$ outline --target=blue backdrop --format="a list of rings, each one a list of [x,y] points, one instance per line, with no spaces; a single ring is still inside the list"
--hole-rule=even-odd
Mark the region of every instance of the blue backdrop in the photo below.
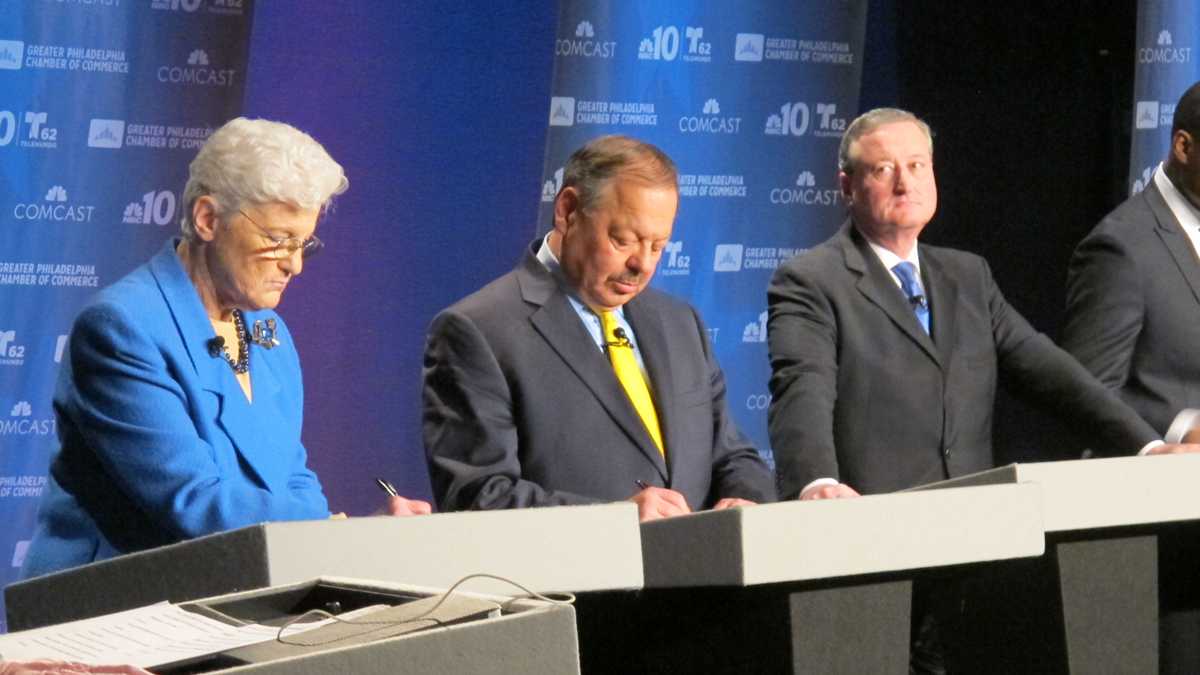
[[[1175,104],[1186,89],[1200,78],[1200,54],[1196,53],[1197,39],[1200,35],[1200,20],[1194,0],[1140,0],[1138,8],[1136,62],[1129,184],[1131,193],[1139,192],[1145,187],[1155,168],[1167,156]]]
[[[51,397],[70,324],[84,299],[150,256],[177,228],[177,205],[188,162],[211,130],[240,109],[251,15],[250,0],[178,0],[66,2],[0,1],[0,522],[0,585],[14,579],[23,558],[51,452],[56,443]]]
[[[617,3],[600,0],[563,0],[555,46],[555,72],[549,107],[540,232],[553,225],[553,198],[561,182],[561,169],[571,151],[599,134],[620,132],[653,142],[673,157],[679,166],[681,202],[676,227],[652,284],[695,304],[708,325],[710,338],[727,377],[729,402],[735,418],[770,460],[766,420],[770,371],[766,345],[766,287],[777,265],[830,236],[846,216],[837,181],[836,149],[846,125],[857,115],[867,4],[865,0],[761,0],[736,3],[708,0]]]

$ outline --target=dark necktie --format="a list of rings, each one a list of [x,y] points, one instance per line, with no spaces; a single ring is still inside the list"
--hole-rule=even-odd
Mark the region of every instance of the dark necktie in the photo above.
[[[904,260],[893,267],[892,271],[899,280],[904,294],[908,300],[913,311],[925,332],[929,335],[930,313],[928,303],[920,283],[916,278],[915,267],[913,263]]]

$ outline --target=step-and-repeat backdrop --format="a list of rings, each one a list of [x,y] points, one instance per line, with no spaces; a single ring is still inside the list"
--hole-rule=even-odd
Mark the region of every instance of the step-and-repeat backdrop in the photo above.
[[[1197,38],[1200,34],[1200,14],[1194,0],[1141,0],[1138,10],[1135,83],[1129,185],[1130,193],[1140,192],[1147,185],[1154,169],[1167,155],[1175,106],[1182,93],[1200,78],[1200,57],[1197,53]]]
[[[728,381],[728,400],[741,427],[770,458],[766,426],[769,368],[766,345],[766,287],[777,265],[832,235],[846,215],[837,183],[836,149],[845,126],[857,115],[867,2],[863,0],[793,0],[608,2],[597,0],[563,0],[560,10],[539,230],[546,233],[553,225],[552,201],[561,183],[563,164],[573,150],[595,136],[617,132],[650,141],[665,150],[679,165],[681,202],[674,232],[652,284],[692,302],[701,313]]]
[[[0,586],[16,580],[57,436],[51,398],[72,320],[86,298],[150,257],[178,229],[179,201],[190,159],[214,127],[237,113],[241,105],[252,0],[0,0],[0,524]]]

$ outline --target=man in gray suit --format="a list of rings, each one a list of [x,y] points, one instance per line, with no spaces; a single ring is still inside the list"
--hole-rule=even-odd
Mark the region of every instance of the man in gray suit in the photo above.
[[[642,520],[686,513],[694,509],[725,508],[775,499],[770,471],[728,415],[723,375],[715,360],[703,325],[693,307],[647,287],[671,234],[678,201],[675,164],[656,147],[624,136],[598,138],[574,153],[565,167],[563,185],[555,200],[553,231],[532,243],[517,268],[439,314],[430,327],[424,363],[424,438],[435,498],[442,510],[509,508],[629,500],[637,502]]]
[[[1076,248],[1069,269],[1067,315],[1062,344],[1092,373],[1115,392],[1159,433],[1166,433],[1174,417],[1184,408],[1200,408],[1200,195],[1200,86],[1197,82],[1184,93],[1176,105],[1168,154],[1143,189],[1108,214]],[[1200,582],[1194,570],[1200,549],[1192,529],[1178,535],[1159,537],[1160,671],[1164,673],[1194,673],[1200,671],[1200,647],[1195,638],[1200,632]],[[1107,454],[1121,449],[1099,444],[1093,448]]]
[[[1060,411],[1109,445],[1128,453],[1176,451],[1185,448],[1161,445],[1154,430],[1007,304],[983,259],[973,254],[917,243],[937,204],[930,131],[925,123],[903,110],[880,109],[864,114],[848,127],[839,150],[840,182],[851,216],[835,237],[779,267],[769,289],[769,345],[772,368],[769,428],[783,496],[810,499],[888,492],[993,467],[991,442],[993,399],[999,375],[1035,401]]]

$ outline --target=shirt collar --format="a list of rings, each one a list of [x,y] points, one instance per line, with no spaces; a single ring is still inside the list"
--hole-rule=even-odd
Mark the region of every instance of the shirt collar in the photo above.
[[[1163,165],[1161,162],[1154,172],[1153,179],[1169,208],[1180,225],[1187,231],[1191,228],[1200,228],[1200,212],[1176,187],[1166,175]]]
[[[898,263],[906,261],[914,265],[916,278],[920,279],[920,266],[918,252],[918,246],[914,245],[910,251],[908,256],[903,258],[892,251],[878,244],[870,238],[864,235],[871,249],[887,270],[891,271]]]

